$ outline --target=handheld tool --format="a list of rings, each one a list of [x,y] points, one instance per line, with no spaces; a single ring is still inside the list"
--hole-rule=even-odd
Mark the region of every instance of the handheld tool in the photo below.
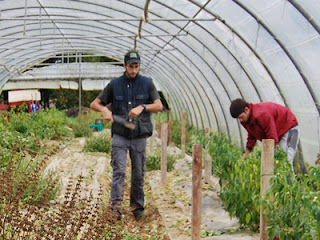
[[[134,130],[136,126],[134,123],[128,121],[124,118],[120,116],[116,115],[112,115],[112,116],[114,123],[118,124],[132,130]]]

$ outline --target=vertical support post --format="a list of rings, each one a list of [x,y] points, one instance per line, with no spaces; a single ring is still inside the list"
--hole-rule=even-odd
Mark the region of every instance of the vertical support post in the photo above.
[[[184,110],[181,115],[181,157],[183,158],[185,157],[186,145],[186,113]]]
[[[158,112],[158,137],[161,138],[161,112]]]
[[[167,140],[167,144],[169,147],[170,139],[170,112],[168,109],[167,114],[167,125],[168,123],[167,135],[168,139]]]
[[[164,185],[167,183],[167,127],[168,127],[167,123],[163,123],[161,129],[162,127],[161,140],[161,184]]]
[[[274,171],[274,140],[272,139],[263,139],[262,141],[262,145],[261,166],[261,198],[265,198],[267,192],[270,187],[270,180],[273,175]],[[268,239],[267,228],[267,223],[264,216],[262,205],[260,208],[260,240],[266,240]]]
[[[42,36],[42,20],[41,22],[42,16],[42,7],[40,7],[39,10],[39,18],[40,16],[39,24],[40,26],[39,25],[40,36]],[[39,42],[40,48],[42,48],[42,40],[40,37]]]
[[[154,147],[155,137],[155,133],[154,135],[155,131],[155,114],[151,114],[152,123],[153,129],[153,133],[150,140],[150,154],[153,155]]]
[[[70,53],[68,48],[67,53],[67,66],[69,69],[70,57]],[[69,42],[68,45],[70,45]]]
[[[81,72],[82,56],[80,52],[78,64],[79,64],[79,115],[81,112],[81,105],[82,105],[81,101],[82,95],[81,93],[82,89],[82,85]]]
[[[193,160],[192,181],[193,185],[192,192],[192,240],[200,240],[201,220],[201,207],[202,189],[201,185],[202,177],[202,145],[198,144],[199,145],[193,145]]]
[[[26,33],[26,23],[27,25],[26,20],[27,15],[28,5],[27,0],[25,0],[25,6],[24,19],[25,19],[24,22],[24,27],[23,34],[25,37]]]
[[[212,159],[208,151],[208,142],[205,147],[205,182],[206,184],[210,184],[211,182],[212,166]],[[206,128],[205,132],[207,140],[209,138],[210,134],[210,129],[208,128]]]

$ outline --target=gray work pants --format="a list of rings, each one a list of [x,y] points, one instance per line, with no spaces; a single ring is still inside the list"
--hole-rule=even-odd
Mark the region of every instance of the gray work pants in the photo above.
[[[279,143],[279,145],[287,154],[287,156],[288,160],[292,167],[292,170],[295,174],[294,165],[294,159],[297,149],[300,137],[300,127],[297,125],[286,132],[282,137]]]
[[[144,180],[146,160],[146,148],[147,138],[129,139],[117,134],[113,134],[112,145],[112,156],[111,165],[113,169],[113,175],[111,191],[111,202],[113,207],[120,207],[121,203],[123,199],[123,195],[126,170],[127,159],[127,155],[128,149],[130,157],[132,169],[131,176],[131,189],[130,200],[131,206],[135,207],[135,211],[144,211]]]

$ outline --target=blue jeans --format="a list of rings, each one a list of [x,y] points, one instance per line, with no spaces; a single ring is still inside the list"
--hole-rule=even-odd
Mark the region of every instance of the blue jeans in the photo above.
[[[118,134],[114,134],[112,141],[112,156],[111,165],[113,169],[113,176],[111,190],[111,202],[113,207],[120,207],[123,199],[127,159],[127,155],[128,149],[130,157],[132,169],[131,170],[131,186],[130,203],[135,209],[134,211],[144,211],[144,182],[146,159],[146,146],[147,140],[146,138],[128,139]]]
[[[300,137],[300,127],[297,125],[286,132],[282,137],[279,143],[279,145],[287,154],[288,160],[292,167],[292,170],[295,174],[294,165],[294,159],[297,149]]]

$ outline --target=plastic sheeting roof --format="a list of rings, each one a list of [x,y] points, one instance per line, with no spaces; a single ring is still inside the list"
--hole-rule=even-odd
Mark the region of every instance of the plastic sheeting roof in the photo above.
[[[167,99],[175,118],[179,119],[181,111],[187,111],[188,123],[199,128],[211,128],[216,131],[226,131],[232,140],[237,140],[244,146],[246,133],[235,119],[231,118],[229,110],[230,101],[241,96],[250,102],[271,101],[286,105],[294,112],[298,119],[301,130],[301,147],[305,160],[313,166],[320,146],[319,112],[320,88],[320,4],[319,0],[270,0],[266,1],[248,0],[137,0],[133,1],[115,0],[54,0],[2,0],[0,7],[0,88],[14,76],[48,58],[59,54],[88,52],[107,56],[122,61],[123,56],[128,49],[135,48],[143,55],[141,67],[144,73],[152,77]]]

